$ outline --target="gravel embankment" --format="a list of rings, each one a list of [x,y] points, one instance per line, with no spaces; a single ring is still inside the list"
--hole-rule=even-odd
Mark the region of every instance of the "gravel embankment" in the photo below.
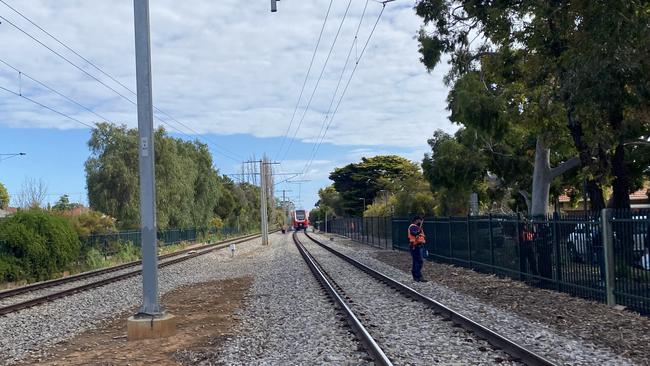
[[[291,240],[291,234],[277,236],[270,249],[248,259],[243,265],[254,275],[254,282],[247,300],[247,306],[239,315],[241,322],[236,336],[227,339],[221,349],[207,354],[197,354],[189,352],[180,352],[178,359],[184,364],[215,365],[299,365],[312,364],[357,365],[372,364],[367,361],[367,353],[363,350],[347,325],[337,314],[337,310],[327,297],[311,273]]]
[[[423,283],[416,283],[412,281],[410,273],[405,272],[374,258],[378,250],[337,236],[333,242],[327,237],[317,234],[310,234],[319,240],[373,268],[397,280],[407,284],[413,288],[470,318],[560,364],[573,365],[631,365],[635,363],[626,357],[617,355],[609,349],[601,347],[587,340],[567,334],[558,332],[548,325],[521,317],[511,312],[497,308],[471,296],[459,293],[435,282]],[[648,362],[639,362],[640,365]]]
[[[478,339],[471,334],[447,321],[430,313],[430,309],[422,303],[411,300],[374,279],[353,266],[302,237],[301,240],[310,252],[352,301],[351,306],[353,310],[360,318],[370,333],[391,360],[397,365],[468,364],[497,364],[504,365],[515,364],[506,353],[500,350],[494,350],[486,341]]]
[[[4,307],[37,298],[47,296],[54,293],[84,285],[130,272],[136,271],[141,269],[141,265],[137,265],[128,268],[99,275],[85,278],[78,280],[64,283],[56,286],[48,287],[1,299],[0,300],[0,307]],[[184,253],[177,256],[169,257],[159,261],[159,263],[163,263],[175,259],[179,256],[184,256],[188,253]],[[197,251],[200,251],[202,244],[194,246]]]
[[[100,326],[112,320],[123,312],[140,305],[141,301],[141,279],[139,275],[131,278],[64,298],[45,304],[0,317],[0,364],[11,364],[30,355],[47,355],[47,348],[71,338],[88,329]],[[230,252],[226,249],[217,251],[166,267],[159,271],[159,289],[162,294],[184,285],[226,278],[246,276],[230,257]],[[260,239],[255,239],[248,242],[237,245],[237,256],[243,256],[247,253],[260,250]],[[58,346],[65,347],[64,342]]]

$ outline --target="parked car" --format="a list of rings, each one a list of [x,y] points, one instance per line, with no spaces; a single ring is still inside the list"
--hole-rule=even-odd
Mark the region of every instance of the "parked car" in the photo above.
[[[649,239],[648,236],[648,231],[650,224],[647,216],[632,216],[634,221],[638,220],[638,222],[634,222],[633,229],[634,252],[645,252],[646,248],[650,243],[645,242]]]
[[[601,243],[595,243],[594,240],[600,240],[600,229],[596,223],[579,223],[571,233],[567,236],[567,245],[570,253],[573,260],[578,262],[595,263],[596,261],[596,247]]]

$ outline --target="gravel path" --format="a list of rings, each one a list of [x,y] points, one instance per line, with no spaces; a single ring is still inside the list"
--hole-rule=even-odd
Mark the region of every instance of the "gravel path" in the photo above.
[[[498,364],[503,365],[514,364],[502,350],[494,350],[486,341],[478,339],[460,327],[453,327],[453,323],[445,321],[440,317],[433,315],[431,309],[419,302],[409,299],[376,280],[353,266],[316,245],[302,235],[301,240],[310,252],[338,285],[342,287],[346,294],[352,301],[351,306],[354,312],[359,315],[363,323],[389,358],[397,365],[467,364],[478,365]]]
[[[412,281],[411,275],[374,258],[373,254],[378,250],[337,236],[332,242],[329,235],[310,234],[319,240],[373,268],[402,282],[407,284],[411,287],[491,329],[510,338],[544,356],[561,364],[570,365],[630,365],[634,364],[631,360],[618,356],[607,350],[586,341],[555,332],[553,329],[544,324],[526,319],[484,303],[473,297],[458,293],[446,287],[432,282],[426,283],[416,283]]]
[[[363,350],[348,326],[337,314],[337,310],[327,297],[307,267],[291,239],[291,235],[278,235],[267,250],[241,264],[255,276],[246,308],[240,314],[241,321],[238,331],[238,335],[227,339],[221,350],[216,350],[212,353],[200,355],[181,353],[178,358],[185,364],[214,365],[301,365],[312,364],[357,365],[371,364],[366,359],[368,354]]]
[[[47,355],[47,348],[71,338],[85,330],[100,326],[112,320],[122,313],[140,305],[141,299],[141,276],[137,276],[87,291],[49,303],[10,314],[0,318],[0,364],[12,364],[29,355]],[[244,276],[227,250],[220,250],[163,268],[159,272],[160,293],[162,294],[184,285],[221,279]],[[260,239],[255,239],[238,245],[236,259],[249,253],[260,250]],[[65,347],[63,343],[59,345]]]

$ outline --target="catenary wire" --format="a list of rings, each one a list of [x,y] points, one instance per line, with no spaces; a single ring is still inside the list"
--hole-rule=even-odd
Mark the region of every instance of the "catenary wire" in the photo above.
[[[296,129],[292,137],[289,141],[289,144],[286,151],[281,160],[284,160],[289,153],[291,149],[292,145],[298,134],[307,113],[308,112],[321,80],[323,76],[330,58],[334,49],[342,28],[348,14],[352,1],[353,0],[349,0],[343,16],[339,25],[333,41],[331,46],[326,57],[323,65],[307,104],[305,107]]]
[[[21,75],[29,79],[45,88],[50,91],[62,97],[70,102],[87,111],[93,114],[99,118],[105,121],[109,120],[108,118],[94,111],[90,108],[82,104],[53,88],[26,73],[19,69],[13,66],[1,58],[0,57],[0,62],[13,70],[17,72]],[[23,94],[19,93],[21,95]]]
[[[326,135],[346,93],[360,62],[371,39],[382,16],[385,9],[385,4],[383,4],[382,8],[364,45],[352,71],[350,75],[334,110],[321,139],[310,161],[312,162],[316,155]],[[312,165],[309,162],[309,166],[306,165],[303,174]]]
[[[24,95],[15,92],[7,88],[0,86],[0,90],[3,90],[14,95],[27,100],[41,107],[51,111],[71,120],[83,125],[92,129],[95,127],[87,123],[81,121],[65,113],[59,111],[53,108],[39,102],[31,98]]]
[[[357,49],[358,39],[358,35],[365,16],[369,0],[366,0],[354,37],[347,54],[345,62],[340,74],[336,87],[329,104],[328,108],[316,139],[316,144],[312,147],[311,156],[304,168],[302,174],[305,174],[306,171],[311,165],[315,156],[316,147],[321,143],[322,143],[321,136],[326,125],[331,111],[339,91],[341,83],[347,69],[353,48]],[[356,59],[358,59],[358,53]]]
[[[296,114],[306,86],[316,55],[317,51],[319,47],[326,24],[328,19],[333,2],[333,0],[330,0],[330,2],[319,34],[316,45],[314,49],[308,69],[299,94],[299,97],[296,103],[290,122],[284,135],[281,142],[280,147],[276,155],[279,155],[282,151],[286,140],[289,134]]]
[[[0,14],[0,18],[13,27],[53,53],[83,73],[133,105],[137,106],[137,102],[133,100],[90,73],[41,41],[37,38]],[[16,9],[3,0],[0,1],[5,5],[49,36],[103,74],[134,95],[138,94],[93,63],[50,33]],[[197,136],[202,136],[198,132],[188,126],[161,109],[153,105],[154,110],[166,116],[170,119],[189,130]],[[218,147],[221,151],[216,150],[216,152],[226,157],[235,161],[243,160],[232,152],[222,147]],[[168,123],[158,117],[155,118],[164,123],[169,127],[179,132],[181,131],[176,129]],[[210,141],[213,145],[217,146],[216,142]]]

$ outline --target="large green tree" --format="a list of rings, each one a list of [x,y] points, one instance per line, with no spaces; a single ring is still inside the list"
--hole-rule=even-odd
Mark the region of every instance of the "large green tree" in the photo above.
[[[220,181],[217,173],[212,167],[212,159],[207,146],[196,141],[191,142],[169,137],[162,128],[155,131],[155,158],[157,222],[159,228],[208,227],[220,195]],[[94,209],[116,218],[121,228],[136,228],[139,223],[139,195],[138,176],[137,131],[125,127],[104,123],[98,125],[93,131],[89,143],[91,154],[86,163],[87,186],[90,206]]]
[[[634,143],[647,142],[648,130],[648,86],[648,61],[650,5],[645,1],[544,1],[536,0],[487,2],[477,1],[421,0],[416,3],[416,11],[425,22],[419,37],[423,62],[430,71],[440,62],[443,54],[449,54],[452,68],[447,77],[449,84],[457,83],[469,74],[477,74],[486,93],[496,95],[502,103],[487,104],[483,116],[490,125],[496,120],[515,121],[498,115],[503,111],[521,111],[527,118],[518,119],[537,136],[536,170],[533,180],[533,195],[544,196],[548,181],[575,164],[575,159],[551,170],[551,146],[561,140],[556,135],[570,136],[583,168],[582,173],[594,209],[604,206],[602,185],[613,179],[614,191],[613,207],[626,207],[630,202],[625,202],[635,180],[628,157]]]
[[[368,206],[381,190],[389,190],[398,185],[403,181],[414,175],[421,174],[416,164],[404,158],[394,155],[387,155],[361,159],[360,163],[353,163],[334,170],[329,177],[333,182],[334,189],[340,194],[343,213],[349,215],[361,215],[365,209],[364,200]]]

